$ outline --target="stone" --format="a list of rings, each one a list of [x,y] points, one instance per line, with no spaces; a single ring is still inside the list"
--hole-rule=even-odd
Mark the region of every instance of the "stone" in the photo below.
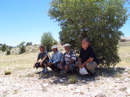
[[[62,79],[58,80],[62,83],[64,83],[64,80]]]
[[[50,84],[47,83],[42,85],[44,86],[42,87],[46,87]]]
[[[130,95],[130,88],[125,91],[129,94],[127,95]]]
[[[80,89],[76,89],[75,92],[76,93],[80,93],[82,91]]]
[[[96,97],[107,97],[105,94],[101,93],[100,93],[95,96]]]

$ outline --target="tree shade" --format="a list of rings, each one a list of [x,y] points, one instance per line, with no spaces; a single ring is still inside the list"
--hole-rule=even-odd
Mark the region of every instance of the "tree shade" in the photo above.
[[[60,39],[62,43],[69,43],[71,44],[73,49],[78,50],[81,48],[80,43],[81,45],[81,40],[86,37],[90,40],[91,44],[95,51],[99,60],[101,66],[105,66],[116,65],[120,60],[119,56],[118,55],[117,45],[121,35],[123,35],[123,33],[119,30],[123,25],[126,21],[128,17],[127,13],[127,9],[124,7],[125,1],[126,0],[51,0],[53,1],[49,4],[51,5],[49,12],[49,16],[59,22],[59,23],[61,27],[61,31],[59,32],[60,36]]]

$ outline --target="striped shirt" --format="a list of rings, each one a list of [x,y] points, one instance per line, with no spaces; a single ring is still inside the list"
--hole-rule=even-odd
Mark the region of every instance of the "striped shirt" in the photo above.
[[[76,61],[76,56],[75,52],[71,50],[69,53],[64,53],[64,55],[62,57],[61,61],[65,61],[66,64],[70,64],[69,63],[72,59]]]

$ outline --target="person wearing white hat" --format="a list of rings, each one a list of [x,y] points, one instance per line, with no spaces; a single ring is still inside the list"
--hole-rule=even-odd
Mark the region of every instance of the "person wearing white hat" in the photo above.
[[[66,51],[62,57],[60,64],[58,65],[58,69],[59,68],[64,71],[64,70],[68,72],[68,71],[75,72],[76,66],[75,68],[76,58],[76,53],[70,49],[70,43],[69,45],[68,43],[64,45],[65,51]]]
[[[70,43],[69,45],[68,43],[63,46],[65,47],[70,47]]]
[[[63,54],[59,51],[58,50],[57,46],[53,46],[52,48],[53,54],[52,53],[52,58],[49,60],[48,65],[53,71],[59,71],[59,68],[57,66],[60,62]]]

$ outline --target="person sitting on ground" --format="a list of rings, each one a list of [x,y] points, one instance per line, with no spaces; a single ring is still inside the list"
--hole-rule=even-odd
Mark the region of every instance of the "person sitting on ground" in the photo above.
[[[75,52],[70,49],[70,44],[66,44],[64,45],[65,51],[66,51],[62,57],[60,64],[58,65],[58,69],[59,67],[63,72],[64,70],[68,72],[68,71],[75,72],[76,66],[75,67],[76,60],[76,56]]]
[[[96,66],[97,68],[98,61],[95,53],[93,49],[90,44],[89,40],[86,38],[85,37],[82,41],[82,45],[81,43],[82,48],[80,52],[80,54],[78,60],[78,67],[81,68],[85,67],[87,70],[88,71],[92,74],[96,73],[95,72]]]
[[[58,50],[57,46],[53,46],[52,48],[53,54],[52,53],[52,58],[49,60],[48,65],[53,71],[59,71],[61,70],[57,67],[58,63],[59,65],[63,54],[59,51]]]
[[[47,66],[46,66],[49,60],[49,58],[47,52],[45,51],[45,47],[43,46],[39,46],[39,49],[40,53],[38,55],[37,60],[34,65],[33,67],[36,68],[42,67],[43,68],[43,72],[44,72]],[[38,61],[41,60],[41,62]]]

